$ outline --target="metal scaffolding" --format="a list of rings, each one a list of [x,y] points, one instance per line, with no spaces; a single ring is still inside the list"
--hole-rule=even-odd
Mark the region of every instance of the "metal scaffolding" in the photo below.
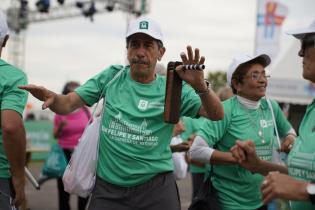
[[[47,12],[41,12],[36,9],[31,10],[28,6],[28,0],[11,0],[11,6],[6,10],[9,27],[11,31],[10,35],[9,52],[8,61],[18,67],[24,70],[25,44],[25,38],[28,26],[35,23],[66,19],[84,16],[93,21],[94,15],[116,11],[122,11],[129,15],[138,16],[149,12],[149,0],[86,0],[73,2],[51,7]]]

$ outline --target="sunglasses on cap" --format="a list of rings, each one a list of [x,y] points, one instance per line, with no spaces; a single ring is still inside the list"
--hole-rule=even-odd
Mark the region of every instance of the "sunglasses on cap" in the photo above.
[[[305,49],[310,47],[314,47],[315,49],[315,34],[311,34],[304,37],[304,38],[300,40],[301,42],[301,50],[299,52],[299,56],[303,57],[304,55]]]

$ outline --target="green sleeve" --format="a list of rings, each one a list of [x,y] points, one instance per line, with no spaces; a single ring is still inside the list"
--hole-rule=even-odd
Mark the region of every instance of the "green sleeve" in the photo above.
[[[273,100],[271,100],[271,103],[274,111],[275,119],[276,122],[279,135],[279,137],[285,137],[288,132],[292,127],[291,125],[285,116],[283,112],[277,102]]]
[[[228,129],[229,123],[231,120],[231,100],[227,100],[222,103],[223,104],[224,112],[224,118],[221,120],[217,121],[213,121],[206,119],[203,123],[200,129],[197,133],[197,135],[202,137],[208,144],[211,148],[212,147],[221,140],[223,139],[225,134]]]
[[[181,119],[184,125],[185,129],[185,131],[180,134],[181,138],[185,141],[187,141],[190,135],[194,132],[193,127],[193,118],[187,117],[182,117]]]
[[[183,125],[184,123],[185,130],[184,132],[180,134],[182,139],[185,141],[188,140],[188,139],[190,136],[198,131],[202,125],[203,121],[207,118],[201,117],[198,118],[182,117]]]
[[[198,96],[190,85],[184,82],[183,83],[182,94],[181,101],[182,99],[181,110],[181,116],[188,116],[194,118],[198,115],[199,110],[201,106],[201,101],[199,96]]]
[[[0,78],[4,78],[5,81],[1,98],[2,98],[0,108],[1,106],[1,110],[13,110],[17,112],[22,116],[25,106],[27,102],[27,98],[28,94],[27,91],[19,89],[18,86],[25,85],[27,84],[27,80],[26,76],[22,71],[15,69],[12,69],[12,68],[7,71],[2,71],[4,75],[0,75]]]
[[[104,88],[108,82],[109,82],[113,79],[117,72],[123,68],[123,66],[117,65],[115,66],[111,66],[108,68],[99,73],[90,79],[81,86],[76,89],[75,91],[88,106],[91,106],[99,100]]]

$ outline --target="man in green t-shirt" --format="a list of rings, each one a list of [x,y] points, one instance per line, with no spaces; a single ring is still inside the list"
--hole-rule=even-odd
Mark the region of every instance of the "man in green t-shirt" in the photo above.
[[[27,100],[27,92],[18,88],[18,86],[27,84],[26,75],[20,70],[0,59],[0,108],[1,112],[0,116],[1,120],[0,133],[0,210],[9,210],[14,209],[13,206],[19,206],[25,198],[24,185],[25,187],[24,175],[26,140],[25,132],[22,118],[22,114]],[[8,40],[8,29],[4,13],[0,9],[0,55]]]
[[[233,156],[238,159],[241,165],[250,171],[267,175],[264,180],[261,187],[263,203],[267,203],[276,198],[281,198],[291,200],[291,210],[315,210],[315,124],[315,101],[313,100],[311,104],[307,108],[305,115],[300,125],[299,134],[289,154],[287,163],[288,167],[273,164],[262,160],[257,157],[255,150],[255,146],[251,141],[243,142],[237,142],[237,146],[232,149]],[[305,28],[295,30],[289,33],[301,41],[301,48],[298,54],[303,58],[303,77],[313,83],[315,82],[315,19],[310,26]],[[270,172],[273,171],[286,171],[288,175],[277,172]]]
[[[42,87],[31,85],[20,87],[27,90],[39,100],[44,101],[43,108],[48,108],[59,114],[66,114],[86,104],[90,106],[96,103],[102,94],[107,96],[103,111],[100,138],[96,185],[93,191],[89,209],[93,210],[110,209],[143,209],[158,210],[162,209],[175,210],[180,209],[180,205],[175,181],[172,174],[173,169],[169,144],[172,136],[173,125],[163,122],[164,103],[166,84],[166,78],[155,73],[156,62],[162,59],[165,51],[161,29],[156,22],[149,18],[141,17],[130,22],[126,35],[127,57],[130,65],[124,66],[111,66],[90,79],[83,85],[67,95],[59,95]],[[220,120],[223,116],[223,110],[220,101],[204,80],[203,71],[184,71],[181,65],[175,70],[184,81],[181,100],[181,115],[193,117],[200,115],[207,117],[213,120]],[[205,58],[199,54],[199,48],[194,51],[188,45],[186,54],[182,52],[181,57],[184,64],[204,64]]]

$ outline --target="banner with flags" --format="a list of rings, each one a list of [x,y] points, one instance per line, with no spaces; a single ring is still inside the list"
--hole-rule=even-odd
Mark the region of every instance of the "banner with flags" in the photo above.
[[[255,43],[255,54],[259,54],[264,53],[269,55],[273,59],[276,57],[279,51],[279,44],[281,32],[281,28],[284,21],[288,13],[288,8],[282,3],[276,0],[257,0],[258,7],[257,12],[256,32]]]

